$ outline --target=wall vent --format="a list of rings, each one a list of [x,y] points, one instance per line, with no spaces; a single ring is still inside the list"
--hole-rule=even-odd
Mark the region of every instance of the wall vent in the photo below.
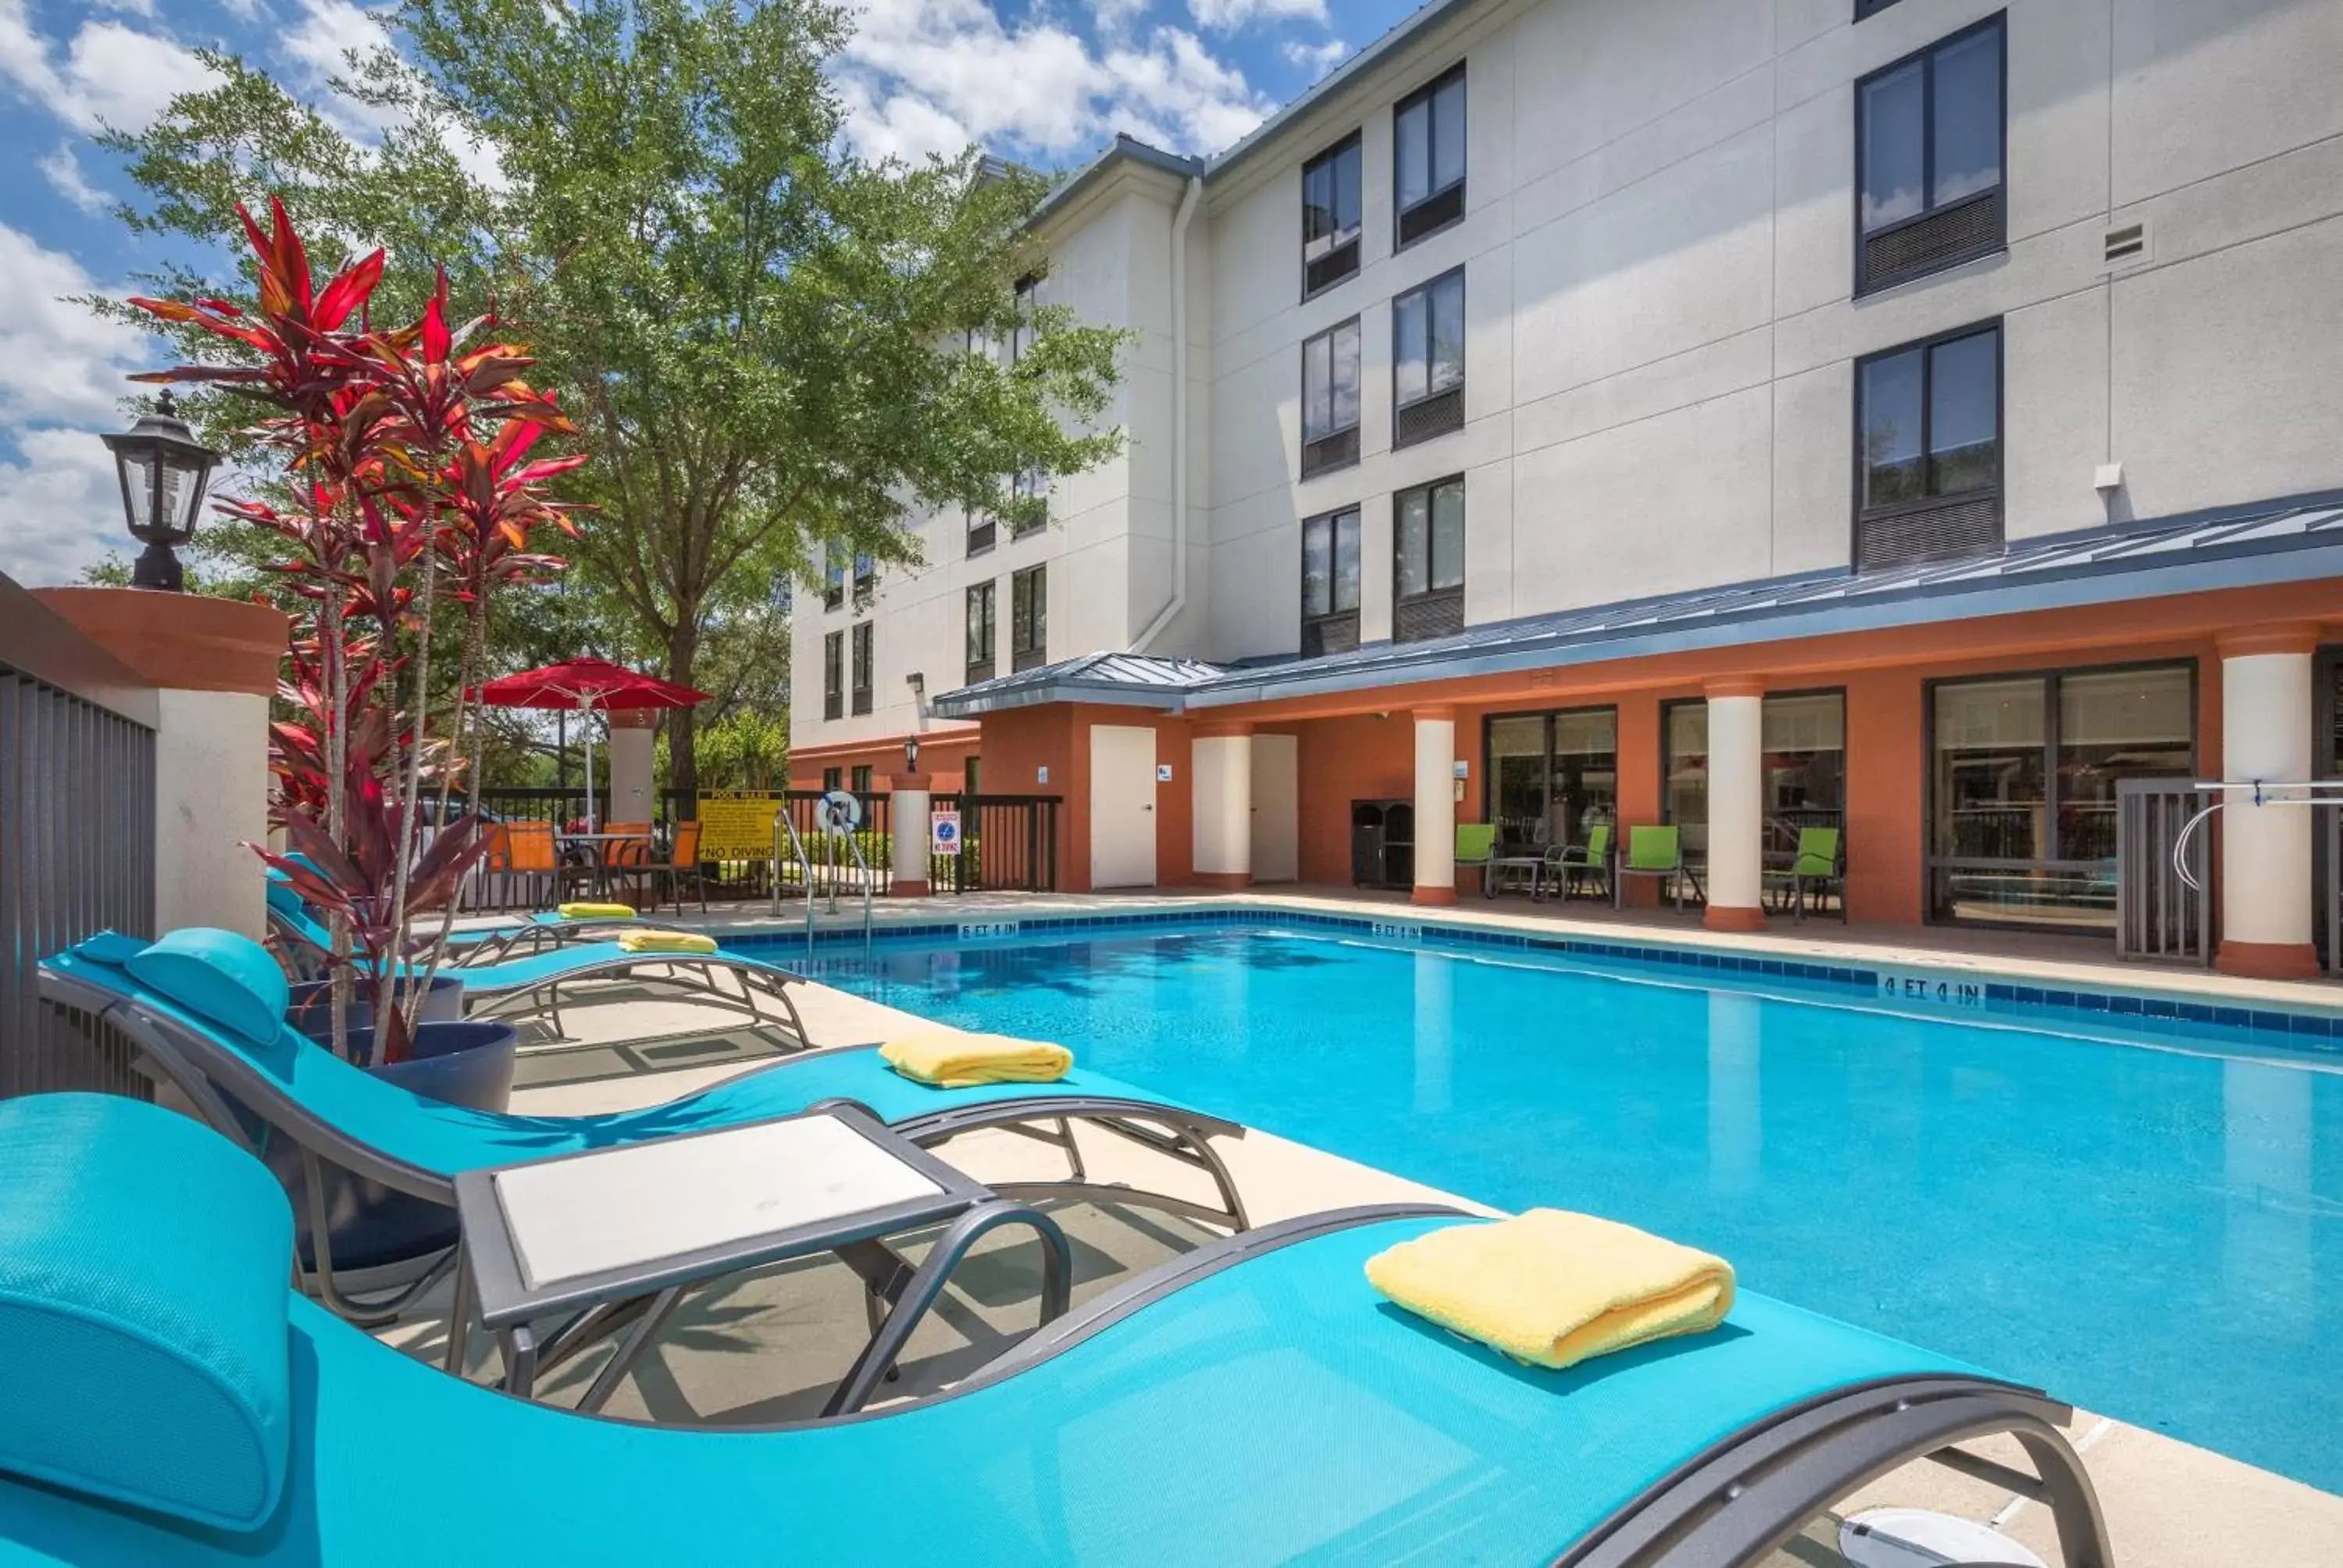
[[[2111,227],[2103,236],[2103,269],[2112,271],[2138,266],[2151,259],[2148,228],[2142,219]]]

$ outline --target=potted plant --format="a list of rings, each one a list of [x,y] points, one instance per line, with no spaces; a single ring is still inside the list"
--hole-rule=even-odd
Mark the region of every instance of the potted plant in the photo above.
[[[511,1025],[440,1018],[455,983],[440,970],[461,884],[489,845],[477,811],[449,819],[447,803],[468,732],[477,773],[479,724],[469,706],[496,590],[560,568],[560,559],[528,548],[530,533],[546,523],[575,535],[567,509],[543,494],[544,482],[586,457],[526,458],[541,437],[576,433],[553,399],[521,378],[532,360],[512,344],[467,345],[494,317],[450,326],[447,276],[440,271],[419,319],[402,328],[377,329],[367,312],[386,262],[382,250],[353,261],[319,286],[286,208],[273,198],[266,228],[238,206],[255,260],[256,304],[249,313],[223,299],[131,301],[161,319],[226,342],[225,363],[180,366],[134,379],[210,383],[258,407],[253,436],[281,467],[274,498],[218,501],[218,509],[277,535],[288,548],[271,566],[297,609],[272,737],[272,820],[287,836],[286,854],[254,847],[332,932],[322,997],[311,997],[319,1038],[352,1062],[423,1095],[481,1109],[503,1110],[509,1099],[516,1034]],[[443,592],[464,607],[461,678],[447,715],[432,712],[433,611]],[[370,1232],[413,1203],[352,1181],[332,1195],[337,1258],[345,1257],[345,1223]],[[350,1236],[354,1252],[412,1251],[416,1237]],[[427,1206],[413,1219],[442,1231],[449,1217]],[[422,809],[432,786],[439,790],[436,829]]]

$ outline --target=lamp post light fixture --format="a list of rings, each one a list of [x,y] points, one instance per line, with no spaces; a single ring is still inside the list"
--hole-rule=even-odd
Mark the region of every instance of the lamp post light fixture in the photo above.
[[[183,590],[183,573],[173,548],[190,540],[195,531],[209,476],[220,455],[202,446],[177,413],[171,392],[166,388],[152,411],[142,415],[126,433],[101,437],[116,461],[128,533],[146,545],[135,565],[132,580],[135,587],[172,591]]]
[[[907,736],[905,742],[905,763],[907,774],[916,776],[919,771],[919,744],[916,736]]]

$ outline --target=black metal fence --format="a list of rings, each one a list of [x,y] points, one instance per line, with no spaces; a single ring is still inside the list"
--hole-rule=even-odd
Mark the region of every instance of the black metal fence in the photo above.
[[[127,1040],[85,1017],[46,1006],[38,1000],[36,962],[101,930],[152,936],[155,917],[156,694],[123,666],[14,582],[0,575],[0,1096],[69,1089],[103,1090],[150,1098],[149,1082],[131,1069],[135,1052]]]
[[[937,893],[991,890],[1052,891],[1058,887],[1057,829],[1061,797],[1031,795],[937,795],[932,805],[960,810],[961,851],[930,858],[930,885]],[[860,791],[860,824],[849,839],[825,834],[819,823],[820,789],[790,789],[779,795],[811,865],[810,889],[815,896],[860,895],[866,882],[877,896],[892,890],[893,830],[890,794]],[[583,789],[554,788],[494,788],[482,790],[482,808],[502,819],[576,822],[586,816]],[[748,860],[709,859],[706,866],[711,897],[757,898],[769,896],[776,868],[768,852]],[[689,795],[667,789],[660,793],[654,830],[663,835],[676,822],[692,819],[698,808]],[[809,886],[808,866],[789,855],[786,839],[778,873],[782,896],[801,896]]]
[[[930,888],[940,894],[987,890],[1055,891],[1058,886],[1057,814],[1061,799],[1055,796],[938,795],[931,805],[960,810],[961,849],[957,855],[930,857]]]

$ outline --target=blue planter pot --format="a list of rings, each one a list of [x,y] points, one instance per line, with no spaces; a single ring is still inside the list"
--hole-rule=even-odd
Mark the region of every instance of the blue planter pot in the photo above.
[[[431,1256],[455,1244],[458,1234],[453,1210],[335,1170],[325,1172],[326,1210],[336,1272],[384,1268]],[[414,1053],[406,1060],[366,1070],[375,1076],[423,1097],[475,1110],[499,1112],[508,1110],[515,1069],[517,1030],[508,1022],[462,1020],[425,1022],[417,1027]],[[295,1202],[299,1247],[305,1267],[314,1262],[310,1211],[298,1152],[281,1141],[272,1147],[270,1163]],[[373,1048],[369,1032],[352,1031],[353,1051],[362,1057]]]
[[[331,981],[318,980],[294,983],[287,1015],[295,1029],[330,1050],[332,1046]],[[460,975],[442,974],[434,976],[416,1014],[417,1023],[454,1022],[464,1018],[464,985]],[[353,994],[347,1009],[347,1028],[353,1038],[370,1030],[373,1020],[370,1005],[362,994]],[[366,1050],[353,1046],[352,1060],[365,1060]]]

